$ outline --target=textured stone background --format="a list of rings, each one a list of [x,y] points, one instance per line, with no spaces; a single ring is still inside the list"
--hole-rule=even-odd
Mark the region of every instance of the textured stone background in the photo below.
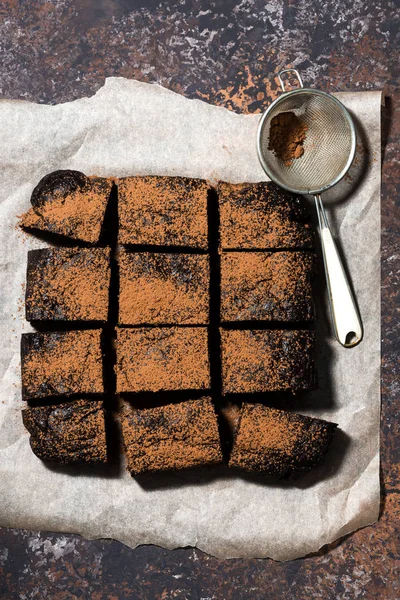
[[[0,599],[49,599],[53,600],[188,599],[218,600],[265,599],[399,599],[399,422],[395,404],[399,393],[399,333],[396,295],[399,261],[399,128],[398,109],[399,91],[399,3],[382,0],[339,0],[332,2],[313,0],[218,0],[214,1],[176,0],[162,3],[151,0],[2,0],[0,7],[0,96],[54,104],[93,94],[103,85],[105,76],[117,75],[158,83],[192,98],[196,97],[239,111],[258,112],[263,110],[277,94],[276,71],[292,65],[300,69],[307,84],[329,91],[384,89],[387,104],[383,112],[382,265],[382,511],[379,522],[325,548],[312,557],[282,564],[269,560],[218,560],[193,549],[170,551],[148,546],[132,550],[115,541],[87,541],[77,536],[0,529]]]

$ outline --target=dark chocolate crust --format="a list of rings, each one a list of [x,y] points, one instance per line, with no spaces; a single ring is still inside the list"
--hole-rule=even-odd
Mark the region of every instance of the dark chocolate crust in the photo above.
[[[94,244],[98,243],[102,231],[104,218],[113,183],[112,179],[93,177],[88,177],[77,171],[56,171],[45,176],[34,189],[31,199],[32,208],[20,217],[19,223],[22,228],[31,231],[47,232],[87,243]]]
[[[117,393],[124,392],[150,392],[170,390],[181,390],[208,389],[210,385],[210,372],[208,352],[208,335],[206,327],[186,328],[171,327],[167,328],[118,328],[117,333],[117,362],[116,366],[117,382]]]
[[[57,170],[46,175],[41,179],[34,189],[31,196],[31,205],[36,208],[39,208],[53,201],[54,196],[61,195],[65,196],[72,193],[82,191],[89,181],[87,177],[81,172],[73,170]]]
[[[206,250],[208,245],[207,203],[209,186],[204,180],[181,177],[169,177],[145,176],[143,177],[129,177],[118,180],[119,214],[119,243],[124,244],[138,244],[191,247]]]
[[[296,476],[308,471],[315,467],[323,461],[328,452],[337,424],[297,414],[270,408],[260,404],[252,404],[244,403],[242,407],[237,431],[229,463],[229,467],[237,467],[248,471],[268,474],[280,477]]]
[[[22,334],[21,341],[22,396],[24,400],[45,398],[51,396],[57,396],[88,393],[104,393],[101,341],[101,330],[84,330],[82,331],[74,331]]]
[[[42,407],[31,407],[22,411],[23,422],[30,435],[30,444],[33,452],[42,460],[66,464],[85,463],[107,463],[107,454],[104,410],[100,401],[86,400],[76,400],[71,402]]]
[[[63,248],[59,247],[28,251],[27,277],[25,307],[27,320],[72,321],[106,321],[108,314],[110,275],[110,248]]]
[[[281,321],[286,322],[309,321],[313,320],[315,316],[311,282],[314,269],[314,254],[310,252],[223,252],[221,258],[221,318],[222,322],[247,321]]]
[[[127,457],[127,468],[133,474],[149,472],[172,470],[178,470],[191,467],[215,464],[222,461],[218,428],[217,418],[210,398],[204,398],[149,409],[137,410],[125,402],[121,414],[121,424],[125,450]]]
[[[272,248],[289,249],[313,249],[313,237],[310,222],[310,215],[304,200],[301,196],[297,196],[280,188],[272,183],[252,183],[232,184],[220,181],[217,188],[220,210],[220,231],[221,245],[223,249],[255,249],[266,250]]]
[[[222,383],[223,393],[243,393],[285,391],[304,391],[316,388],[316,377],[314,356],[315,332],[306,330],[221,330],[222,370]]]
[[[119,325],[156,324],[207,324],[209,320],[209,256],[194,254],[138,253],[121,250],[119,256],[119,281],[120,285],[119,306]]]

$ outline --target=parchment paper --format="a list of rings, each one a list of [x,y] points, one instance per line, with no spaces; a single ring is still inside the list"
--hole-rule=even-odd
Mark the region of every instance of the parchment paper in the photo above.
[[[380,318],[380,92],[338,94],[359,123],[359,148],[353,171],[329,196],[338,198],[330,213],[333,230],[339,235],[363,319],[365,334],[363,342],[353,350],[343,349],[327,330],[324,308],[320,306],[320,391],[292,400],[291,409],[337,422],[341,430],[325,465],[294,483],[273,483],[265,478],[233,477],[227,469],[216,478],[209,469],[203,475],[184,473],[149,478],[140,485],[122,469],[107,475],[84,469],[79,476],[72,470],[48,467],[32,454],[20,414],[21,402],[19,345],[21,332],[30,330],[18,310],[25,276],[27,251],[44,243],[16,232],[16,216],[28,208],[31,191],[42,176],[56,169],[75,169],[101,176],[123,176],[135,174],[171,174],[237,182],[266,180],[256,157],[255,138],[259,115],[244,116],[195,100],[188,100],[161,87],[112,77],[95,96],[56,106],[4,100],[0,102],[0,219],[0,295],[1,299],[0,404],[0,524],[6,526],[79,533],[87,537],[111,537],[131,546],[148,543],[167,547],[194,546],[219,557],[269,557],[286,561],[317,550],[323,545],[377,519],[379,508]]]

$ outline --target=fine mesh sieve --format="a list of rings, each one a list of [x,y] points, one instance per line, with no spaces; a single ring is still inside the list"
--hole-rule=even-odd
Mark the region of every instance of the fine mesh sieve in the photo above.
[[[346,174],[354,158],[356,145],[356,136],[354,124],[349,113],[342,103],[327,93],[303,87],[301,76],[296,69],[286,69],[277,74],[284,93],[271,104],[260,120],[257,139],[257,150],[260,163],[270,179],[282,187],[294,193],[314,195],[318,217],[332,319],[336,337],[341,344],[347,347],[353,346],[360,342],[363,334],[361,320],[339,255],[331,233],[327,217],[320,194],[334,185]],[[300,122],[307,126],[303,143],[303,154],[298,158],[286,161],[278,157],[273,150],[269,148],[272,119],[282,113],[294,113]],[[295,72],[301,88],[285,93],[285,86],[281,76],[285,72]]]
[[[332,96],[323,92],[306,88],[301,88],[284,94],[274,102],[264,114],[259,126],[258,137],[258,152],[261,163],[270,178],[289,191],[302,194],[312,194],[319,193],[333,186],[345,175],[353,160],[355,152],[356,140],[354,125],[348,112],[341,102]],[[294,160],[291,165],[287,165],[275,155],[273,151],[268,148],[269,142],[271,122],[274,117],[285,112],[294,113],[307,127],[306,138],[303,145],[304,153],[300,158]]]

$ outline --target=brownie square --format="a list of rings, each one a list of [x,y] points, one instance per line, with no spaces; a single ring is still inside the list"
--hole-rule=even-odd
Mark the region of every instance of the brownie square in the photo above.
[[[189,254],[141,253],[129,252],[121,250],[119,256],[119,325],[156,324],[207,324],[209,320],[209,257],[204,255]]]
[[[171,328],[139,328],[135,329],[121,328],[117,330],[117,393],[124,392],[150,392],[170,390],[199,389],[206,389],[210,387],[210,373],[207,342],[208,338],[207,329],[200,327],[193,328],[189,327],[185,328],[169,327]]]
[[[229,467],[238,467],[247,471],[265,473],[280,477],[300,474],[310,470],[322,462],[327,453],[337,426],[337,424],[297,414],[266,407],[260,404],[250,404],[244,403],[241,410],[239,423],[229,463]]]
[[[22,411],[24,425],[30,434],[30,445],[35,455],[42,460],[66,464],[85,463],[107,463],[107,454],[104,411],[101,401],[85,400],[76,400],[76,401],[41,407],[31,407]]]
[[[224,393],[242,393],[284,391],[302,391],[314,389],[316,384],[314,357],[315,332],[302,330],[221,330],[222,370],[222,385]]]
[[[125,402],[121,415],[121,423],[124,446],[127,458],[127,469],[133,474],[171,470],[179,470],[190,467],[216,464],[222,461],[218,428],[216,415],[210,398],[204,398],[148,409],[138,410]]]
[[[286,322],[311,321],[315,318],[311,281],[314,268],[314,255],[309,252],[223,252],[221,258],[221,321],[228,322],[257,320],[264,321],[282,321]]]
[[[62,247],[28,251],[27,279],[25,308],[27,320],[74,321],[106,321],[108,314],[110,275],[110,248],[75,248]]]
[[[102,229],[105,214],[113,183],[111,179],[95,177],[86,177],[82,172],[65,170],[53,172],[43,177],[33,191],[31,198],[32,208],[20,217],[20,226],[25,229],[43,231],[94,244],[98,243]]]
[[[313,239],[310,221],[310,216],[304,199],[280,188],[272,183],[250,183],[232,184],[224,182],[220,182],[217,189],[219,197],[220,217],[220,233],[221,245],[223,249],[256,249],[265,250],[274,248],[309,249],[313,247]]]
[[[83,331],[74,331],[22,334],[21,342],[22,396],[24,400],[44,398],[50,396],[54,396],[90,393],[104,393],[101,342],[101,330],[85,330]]]
[[[208,248],[207,201],[209,186],[204,180],[179,177],[143,176],[122,178],[118,181],[119,243],[124,244],[134,244],[166,246],[183,246],[204,249]]]

